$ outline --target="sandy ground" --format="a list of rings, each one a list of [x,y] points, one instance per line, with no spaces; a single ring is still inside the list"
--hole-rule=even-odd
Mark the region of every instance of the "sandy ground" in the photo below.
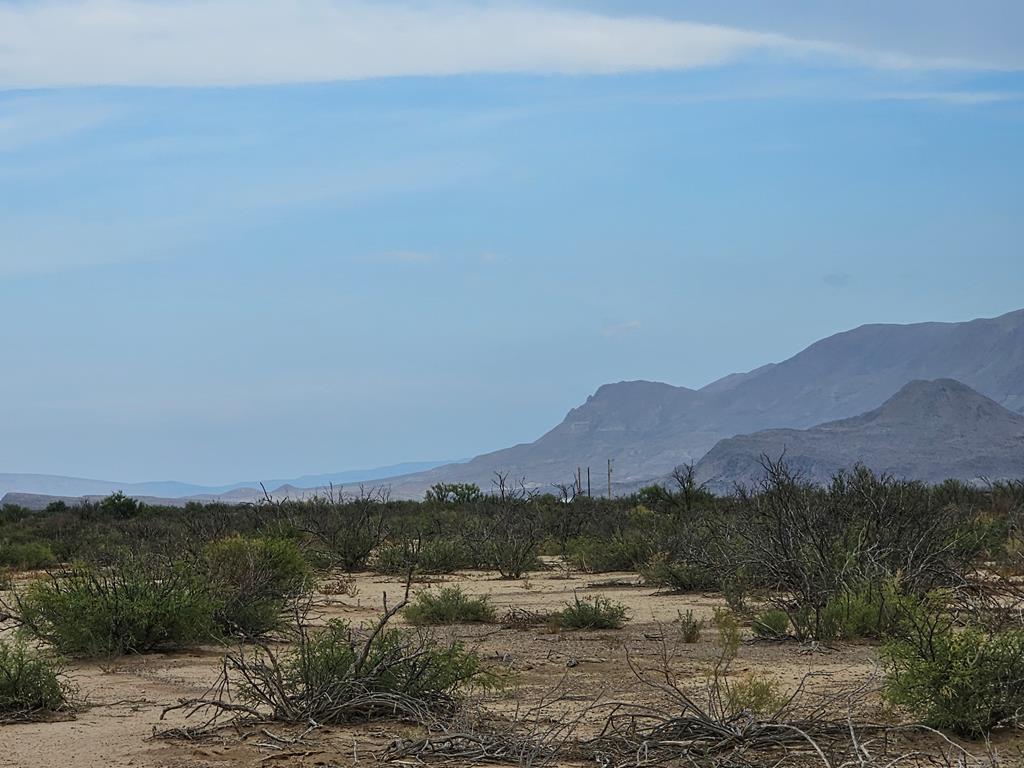
[[[288,728],[272,728],[269,735],[254,731],[240,736],[231,731],[201,742],[153,739],[154,730],[189,724],[178,711],[161,720],[161,710],[181,699],[201,696],[218,675],[222,649],[211,647],[192,652],[125,657],[109,663],[72,662],[67,670],[85,704],[73,720],[0,726],[0,766],[14,768],[231,768],[242,766],[325,766],[374,765],[374,754],[396,738],[415,736],[413,727],[393,722],[319,729],[300,744],[271,748],[272,736],[288,736]],[[720,595],[661,595],[641,586],[635,574],[567,575],[554,571],[506,582],[489,573],[465,573],[414,585],[413,592],[456,582],[468,592],[489,595],[500,616],[510,607],[543,613],[558,610],[574,595],[603,594],[628,606],[631,619],[622,630],[588,631],[557,631],[548,627],[506,628],[490,625],[437,628],[441,634],[453,634],[475,649],[493,669],[511,673],[512,684],[488,697],[487,706],[501,712],[532,705],[558,686],[570,697],[558,707],[583,710],[596,703],[615,701],[655,702],[657,695],[638,681],[626,662],[627,652],[634,665],[647,670],[658,669],[665,646],[660,637],[674,637],[672,623],[679,611],[692,610],[696,616],[710,619],[715,606],[724,605]],[[836,648],[803,648],[793,643],[744,643],[734,668],[736,675],[759,670],[777,678],[784,687],[793,689],[808,672],[815,672],[814,685],[858,682],[876,673],[876,649],[866,645],[842,645]],[[403,594],[401,581],[364,573],[355,578],[355,595],[321,596],[323,617],[343,617],[355,623],[373,621],[381,609],[385,591],[392,606]],[[682,685],[699,693],[716,648],[714,631],[706,628],[699,644],[673,644],[671,668]]]

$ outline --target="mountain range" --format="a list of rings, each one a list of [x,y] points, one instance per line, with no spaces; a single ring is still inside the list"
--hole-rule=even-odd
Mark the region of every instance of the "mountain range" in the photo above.
[[[789,468],[810,482],[825,484],[839,471],[860,463],[880,473],[932,482],[953,478],[968,481],[1024,478],[1024,416],[1007,409],[956,380],[911,381],[878,408],[854,417],[825,423],[806,430],[772,429],[722,440],[696,464],[696,479],[716,491],[727,491],[737,483],[751,487],[763,476],[762,457],[784,458]]]
[[[69,499],[104,497],[117,491],[152,502],[185,501],[191,500],[205,501],[245,502],[264,497],[260,481],[248,481],[219,486],[208,486],[172,481],[156,481],[129,483],[52,475],[0,473],[0,497],[10,503],[26,503],[36,496]],[[348,470],[329,474],[307,475],[295,478],[264,481],[262,485],[275,495],[301,495],[297,492],[358,483],[371,483],[395,476],[425,471],[438,466],[453,463],[449,461],[412,462],[360,470]]]
[[[752,457],[782,452],[813,479],[824,480],[831,471],[858,462],[903,476],[925,479],[1024,476],[1015,432],[1024,412],[1024,309],[1000,316],[957,323],[870,324],[822,339],[784,361],[727,376],[696,390],[652,381],[627,381],[604,385],[538,440],[485,454],[461,463],[429,463],[307,477],[265,484],[282,494],[328,485],[386,480],[395,498],[418,498],[435,482],[474,482],[487,490],[497,471],[546,491],[557,483],[569,483],[578,468],[591,468],[596,489],[604,488],[607,460],[612,459],[615,487],[624,490],[663,477],[681,463],[697,463],[701,477],[720,487],[751,479]],[[120,489],[137,496],[241,500],[263,495],[256,482],[213,488],[174,483],[121,484],[44,476],[0,476],[0,491],[70,496],[101,495]]]
[[[479,456],[465,463],[389,480],[395,496],[416,498],[433,483],[463,481],[489,487],[496,470],[540,487],[569,482],[578,467],[592,467],[602,488],[607,459],[612,459],[615,482],[625,486],[665,475],[680,463],[696,463],[722,439],[769,429],[802,429],[863,414],[882,405],[908,383],[916,380],[955,379],[1014,413],[1024,413],[1024,309],[993,318],[957,323],[869,324],[818,341],[787,360],[722,378],[698,390],[650,381],[631,381],[604,385],[539,440]]]

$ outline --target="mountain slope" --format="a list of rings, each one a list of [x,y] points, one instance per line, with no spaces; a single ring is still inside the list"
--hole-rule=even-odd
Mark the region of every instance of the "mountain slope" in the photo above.
[[[771,428],[803,429],[827,421],[846,418],[878,407],[911,380],[946,378],[957,379],[1012,411],[1024,412],[1024,309],[995,318],[958,323],[879,324],[867,325],[823,339],[785,361],[723,378],[699,390],[641,381],[605,385],[538,441],[482,455],[468,462],[391,480],[397,496],[417,497],[434,482],[468,481],[488,487],[495,471],[504,471],[542,487],[557,482],[568,482],[578,466],[593,468],[603,488],[606,459],[613,459],[616,482],[628,482],[661,476],[680,463],[697,461],[721,439]]]
[[[696,465],[697,477],[715,490],[727,490],[737,483],[750,485],[762,477],[761,456],[776,458],[784,454],[787,464],[811,482],[825,483],[838,471],[860,463],[876,471],[900,477],[937,482],[951,477],[971,482],[980,478],[1004,479],[1024,477],[1024,416],[1009,410],[956,380],[912,381],[878,408],[851,418],[829,422],[805,430],[783,429],[768,430],[722,440]]]

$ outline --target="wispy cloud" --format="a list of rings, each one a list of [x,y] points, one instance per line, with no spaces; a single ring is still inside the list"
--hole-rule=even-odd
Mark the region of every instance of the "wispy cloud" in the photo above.
[[[0,101],[0,153],[18,150],[32,145],[65,138],[103,125],[115,116],[114,110],[95,103],[70,105],[56,102],[46,96],[32,95],[13,98]],[[4,76],[0,67],[0,80]],[[0,60],[4,55],[0,51]]]
[[[590,74],[686,69],[724,64],[763,50],[799,55],[818,54],[889,68],[959,66],[964,62],[924,61],[892,52],[863,51],[844,46],[722,26],[648,17],[625,17],[550,8],[433,0],[413,4],[359,0],[182,0],[171,3],[148,0],[40,0],[30,3],[0,4],[0,89],[85,85],[228,86],[492,72]]]
[[[1024,97],[1024,93],[1008,91],[921,91],[917,92],[899,92],[875,94],[871,97],[877,100],[912,101],[934,101],[952,105],[971,106],[982,104],[990,104],[1013,101],[1019,101]]]
[[[608,325],[601,329],[601,336],[608,338],[624,337],[638,331],[641,327],[641,322],[638,320],[631,320],[625,322]]]

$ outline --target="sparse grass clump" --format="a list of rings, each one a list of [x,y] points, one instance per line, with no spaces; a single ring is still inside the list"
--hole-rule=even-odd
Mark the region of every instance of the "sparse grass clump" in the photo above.
[[[16,595],[15,603],[25,630],[52,645],[59,654],[83,657],[109,657],[127,653],[139,653],[193,647],[215,636],[214,612],[217,607],[199,573],[182,565],[131,558],[111,568],[77,565],[30,584],[23,594]]]
[[[627,609],[621,603],[615,602],[601,595],[580,599],[577,595],[557,616],[558,624],[563,627],[574,629],[618,629],[622,627],[627,619]]]
[[[439,593],[423,592],[419,593],[414,601],[404,609],[404,617],[412,625],[441,625],[467,623],[484,623],[494,621],[495,611],[487,596],[472,597],[463,592],[459,586],[443,588]]]
[[[204,551],[203,559],[212,599],[216,605],[215,618],[220,629],[225,634],[256,638],[279,627],[288,599],[300,594],[310,581],[311,570],[298,546],[290,540],[275,538],[249,538],[237,535],[208,544]]]
[[[66,684],[61,681],[56,664],[50,657],[30,649],[22,642],[10,642],[0,641],[0,723],[28,720],[69,709],[69,692]]]
[[[691,609],[688,609],[684,612],[678,611],[679,636],[682,641],[687,644],[694,644],[699,642],[704,625],[704,621],[695,618]]]

